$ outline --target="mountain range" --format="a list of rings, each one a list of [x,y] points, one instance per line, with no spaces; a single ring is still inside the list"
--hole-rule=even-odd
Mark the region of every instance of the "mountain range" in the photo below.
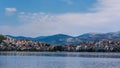
[[[86,33],[75,37],[63,34],[59,34],[48,36],[40,36],[35,38],[29,37],[20,36],[16,36],[6,35],[8,36],[15,39],[26,40],[38,41],[50,44],[59,45],[65,45],[74,44],[78,44],[79,42],[86,41],[96,41],[105,39],[108,40],[120,40],[120,31],[116,32],[112,32],[106,33]]]

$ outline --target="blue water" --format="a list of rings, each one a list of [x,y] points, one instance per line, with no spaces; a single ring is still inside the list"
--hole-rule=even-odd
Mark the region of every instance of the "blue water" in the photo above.
[[[16,56],[8,55],[10,56],[1,55],[0,58],[0,68],[120,68],[120,59],[118,58],[104,58],[90,57],[91,58],[87,57],[74,57],[66,56],[68,57],[62,56],[34,56],[36,55],[26,56],[28,55],[22,56],[18,55]]]

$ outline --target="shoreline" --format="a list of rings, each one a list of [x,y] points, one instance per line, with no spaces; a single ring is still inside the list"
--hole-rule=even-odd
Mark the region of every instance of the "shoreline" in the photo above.
[[[43,56],[56,57],[83,57],[96,58],[120,58],[120,52],[26,52],[12,51],[8,52],[10,51],[0,51],[0,56]]]

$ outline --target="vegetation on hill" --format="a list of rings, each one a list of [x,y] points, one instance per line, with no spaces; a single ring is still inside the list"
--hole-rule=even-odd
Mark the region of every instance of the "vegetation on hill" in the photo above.
[[[0,44],[4,39],[5,41],[6,37],[2,35],[0,35]]]

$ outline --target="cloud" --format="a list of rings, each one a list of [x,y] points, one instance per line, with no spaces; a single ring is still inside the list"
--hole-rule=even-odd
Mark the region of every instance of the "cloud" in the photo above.
[[[5,11],[8,12],[16,12],[18,10],[15,8],[5,8]]]
[[[90,9],[95,10],[98,12],[92,13],[71,13],[59,14],[55,14],[39,13],[20,13],[18,16],[19,20],[25,23],[22,25],[17,27],[9,26],[4,26],[0,27],[0,29],[2,29],[1,33],[8,34],[20,35],[31,36],[49,35],[50,35],[58,33],[62,33],[72,35],[77,35],[88,32],[107,32],[118,31],[120,28],[119,29],[120,23],[120,12],[120,0],[115,0],[117,1],[111,0],[98,0],[98,2],[99,3],[95,4],[95,7]]]
[[[6,15],[14,15],[12,14],[18,10],[15,8],[5,8]]]

